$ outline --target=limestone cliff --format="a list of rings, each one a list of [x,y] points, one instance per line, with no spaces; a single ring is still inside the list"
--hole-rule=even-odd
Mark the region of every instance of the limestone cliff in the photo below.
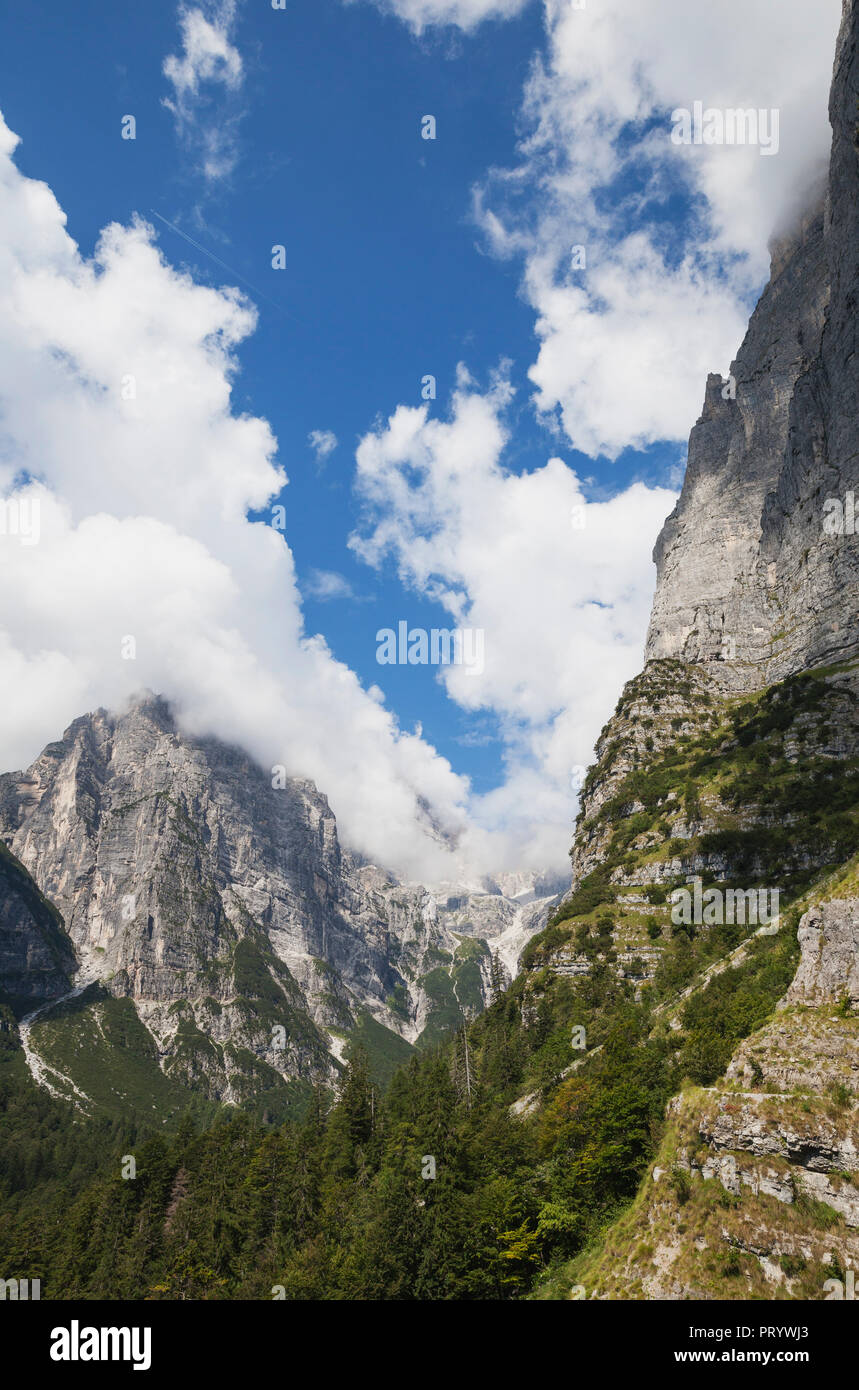
[[[845,2],[830,101],[833,140],[825,206],[806,215],[792,233],[773,246],[773,272],[727,380],[709,377],[702,416],[690,436],[687,471],[680,500],[663,528],[655,549],[658,577],[646,655],[705,664],[710,678],[732,689],[753,691],[814,665],[841,661],[856,656],[859,640],[853,600],[859,577],[859,545],[854,534],[832,532],[832,522],[859,481],[859,360],[856,307],[859,290],[859,158],[857,152],[859,77],[854,6]]]
[[[0,998],[20,1008],[44,1002],[68,991],[77,965],[73,948],[59,913],[41,894],[35,882],[13,855],[0,843]]]
[[[702,416],[692,431],[684,490],[656,545],[657,583],[643,673],[629,683],[603,732],[585,785],[573,852],[573,891],[549,928],[525,953],[529,968],[575,979],[610,970],[648,1005],[649,1039],[664,1047],[685,1084],[669,1105],[661,1147],[632,1207],[554,1288],[591,1298],[825,1297],[824,1284],[859,1261],[859,744],[859,551],[850,498],[859,480],[859,139],[859,4],[845,0],[830,102],[833,137],[826,202],[772,247],[772,273],[727,380],[709,377]],[[670,899],[692,879],[718,904],[775,889],[782,909],[774,927],[751,917],[678,922]],[[587,1079],[588,1056],[574,1064]]]
[[[859,912],[854,865],[847,877],[826,890],[835,895],[813,906],[803,917],[799,932],[802,954],[797,976],[771,1021],[739,1046],[722,1081],[708,1088],[689,1088],[671,1102],[663,1144],[631,1211],[608,1232],[602,1248],[577,1262],[568,1277],[591,1297],[667,1299],[734,1298],[826,1298],[827,1283],[859,1263],[859,1022],[856,971]]]

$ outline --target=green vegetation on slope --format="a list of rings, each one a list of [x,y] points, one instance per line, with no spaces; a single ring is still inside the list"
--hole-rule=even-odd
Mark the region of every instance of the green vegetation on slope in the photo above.
[[[819,752],[829,722],[851,697],[819,676],[788,682],[760,698],[717,705],[685,680],[689,714],[672,716],[668,737],[646,730],[653,756],[635,759],[596,814],[578,828],[599,838],[596,867],[526,954],[526,971],[482,1015],[463,1028],[474,952],[439,962],[427,977],[436,1006],[418,1052],[396,1070],[398,1046],[362,1016],[338,1101],[316,1089],[303,1114],[273,1125],[230,1112],[199,1133],[189,1117],[173,1133],[135,1139],[138,1178],[122,1181],[119,1142],[105,1143],[95,1177],[78,1161],[67,1175],[21,1185],[0,1151],[0,1254],[9,1277],[41,1277],[44,1297],[269,1298],[277,1287],[290,1299],[516,1298],[551,1288],[559,1272],[598,1249],[608,1224],[636,1211],[642,1178],[665,1138],[665,1102],[685,1085],[710,1085],[721,1073],[738,1042],[768,1021],[798,962],[795,928],[803,896],[856,850],[854,769]],[[783,930],[758,937],[753,925],[675,926],[666,895],[692,871],[721,886],[775,885],[782,890]],[[0,1124],[17,1134],[34,1089],[25,1080],[26,1104],[9,1088]],[[622,765],[623,749],[615,736],[590,780],[591,789]],[[48,1106],[60,1133],[87,1129],[70,1109]],[[793,748],[805,739],[811,776],[800,790]],[[656,676],[670,685],[677,673],[659,662]],[[460,1029],[442,1046],[433,1028]],[[649,949],[652,968],[643,971],[639,958]],[[717,1191],[705,1200],[723,1210]]]

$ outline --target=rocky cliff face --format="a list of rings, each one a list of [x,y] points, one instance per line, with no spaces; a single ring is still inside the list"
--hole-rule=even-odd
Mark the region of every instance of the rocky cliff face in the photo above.
[[[852,492],[859,479],[859,362],[856,307],[859,300],[859,71],[856,6],[845,1],[830,102],[833,140],[826,200],[772,247],[772,273],[728,378],[709,377],[703,414],[691,433],[683,491],[656,544],[657,583],[642,674],[629,684],[597,745],[597,759],[584,786],[573,856],[574,889],[596,874],[619,886],[642,880],[640,860],[646,856],[653,884],[703,872],[725,880],[765,871],[777,876],[837,861],[846,843],[821,845],[815,836],[797,840],[793,862],[762,852],[754,862],[740,841],[759,825],[766,835],[775,828],[770,778],[778,766],[806,767],[808,777],[834,777],[839,765],[849,777],[859,749],[859,626],[854,605],[859,586],[859,536],[853,534]],[[755,780],[725,778],[731,760],[739,775],[745,749],[766,742],[769,751]],[[825,685],[801,694],[791,677],[812,671]],[[761,696],[763,705],[728,703],[741,694]],[[781,819],[792,814],[789,800],[779,796]],[[705,765],[718,754],[723,768]]]
[[[853,5],[847,2],[836,55],[830,110],[834,138],[825,206],[806,215],[792,233],[774,245],[772,273],[726,383],[717,375],[708,379],[703,415],[690,436],[687,472],[682,493],[655,546],[658,580],[646,655],[706,664],[710,679],[736,690],[757,690],[813,665],[843,661],[857,654],[859,634],[851,601],[859,578],[859,543],[852,532],[847,497],[859,480],[859,361],[856,306],[859,289],[859,159],[857,153],[859,70]],[[838,529],[839,515],[850,533]]]
[[[101,711],[80,719],[24,773],[0,777],[0,835],[63,918],[87,980],[100,982],[99,998],[128,999],[155,1043],[162,1070],[218,1100],[237,1100],[286,1080],[333,1080],[344,1048],[355,1031],[390,1061],[408,1056],[409,1043],[435,1041],[479,1011],[507,977],[526,938],[544,924],[553,893],[535,894],[533,882],[514,885],[519,897],[452,885],[433,892],[420,885],[404,884],[343,851],[328,801],[309,782],[272,778],[237,748],[181,737],[164,702],[147,698],[118,718]],[[72,967],[67,946],[66,969],[42,981],[40,989],[64,994]]]
[[[789,249],[781,245],[772,278],[759,303],[727,381],[717,374],[708,377],[703,412],[690,437],[686,477],[679,502],[663,528],[654,553],[658,579],[646,650],[648,658],[670,658],[707,663],[711,677],[748,690],[768,683],[773,665],[777,613],[791,605],[783,574],[771,568],[770,549],[765,558],[762,519],[767,499],[777,485],[788,442],[790,407],[797,385],[819,352],[830,283],[822,212],[804,221]]]
[[[77,965],[74,951],[59,913],[43,896],[26,870],[0,842],[0,1000],[20,1009],[36,1006],[68,991]]]
[[[859,361],[856,312],[859,293],[859,5],[845,0],[830,103],[833,139],[826,203],[773,247],[772,274],[727,381],[710,376],[702,416],[692,431],[683,492],[655,547],[658,578],[643,673],[630,683],[602,735],[584,790],[573,855],[574,891],[549,931],[529,948],[528,962],[567,975],[609,965],[622,979],[631,954],[639,999],[658,977],[651,1038],[665,1038],[678,1065],[715,1084],[687,1084],[669,1105],[662,1147],[631,1211],[609,1230],[602,1247],[573,1263],[569,1281],[595,1298],[825,1297],[824,1284],[859,1261],[859,887],[855,873],[859,840],[859,549],[851,499],[859,474]],[[753,970],[759,992],[787,966],[796,926],[801,954],[795,978],[765,1026],[747,1025],[748,1036],[727,1056],[694,1057],[684,1046],[684,1031],[705,1009],[720,974],[739,992]],[[659,976],[660,961],[676,953],[677,922],[665,898],[693,878],[721,904],[731,890],[778,889],[782,911],[776,929],[733,922],[715,959],[704,919],[691,925],[681,989]]]
[[[740,1044],[722,1081],[711,1087],[689,1089],[670,1102],[666,1136],[632,1213],[609,1232],[603,1249],[581,1261],[575,1275],[591,1296],[601,1298],[826,1298],[827,1283],[859,1262],[859,1022],[856,1012],[856,936],[859,926],[854,867],[851,883],[832,887],[846,894],[815,905],[804,915],[798,932],[803,952],[796,979],[770,1023]]]

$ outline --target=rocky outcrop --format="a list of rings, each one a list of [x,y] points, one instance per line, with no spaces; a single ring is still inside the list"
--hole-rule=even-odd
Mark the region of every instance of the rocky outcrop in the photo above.
[[[807,1004],[842,1004],[845,1000],[850,1007],[859,1007],[859,899],[850,897],[831,900],[817,905],[803,916],[800,924],[799,939],[802,951],[801,964],[786,999],[786,1003]]]
[[[71,978],[77,967],[74,951],[59,913],[41,894],[36,884],[20,863],[0,844],[0,998],[19,1008],[48,1001],[65,993],[71,988]]]
[[[594,1298],[694,1299],[768,1297],[825,1299],[828,1280],[859,1260],[859,1016],[844,993],[859,965],[859,943],[852,935],[858,900],[832,898],[815,903],[803,917],[799,932],[801,959],[795,979],[772,1020],[738,1046],[723,1080],[713,1087],[687,1089],[669,1103],[665,1138],[632,1215],[609,1231],[603,1249],[580,1262],[572,1277]]]
[[[687,468],[681,498],[662,530],[654,552],[658,578],[646,650],[647,659],[666,657],[707,664],[709,679],[744,689],[769,683],[778,574],[762,566],[762,516],[767,498],[777,484],[789,437],[790,404],[797,384],[819,351],[829,287],[822,211],[801,226],[788,257],[782,249],[776,271],[753,314],[748,333],[726,380],[717,374],[708,377],[703,412],[690,437]]]

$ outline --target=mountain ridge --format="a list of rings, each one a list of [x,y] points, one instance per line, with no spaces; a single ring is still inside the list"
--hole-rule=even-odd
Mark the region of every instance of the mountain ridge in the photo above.
[[[544,920],[556,897],[533,875],[511,883],[517,897],[448,884],[439,893],[407,883],[341,848],[328,800],[308,780],[267,776],[245,753],[212,739],[182,737],[165,700],[147,695],[116,717],[102,710],[80,718],[23,773],[0,776],[0,835],[58,910],[84,968],[114,998],[127,998],[157,1045],[161,1065],[217,1099],[233,1102],[283,1081],[336,1082],[348,1038],[357,1030],[403,1060],[413,1044],[441,1038],[479,1010],[508,977],[519,949]]]
[[[83,1054],[97,1058],[78,1087],[90,1100],[99,1069],[125,1050],[140,1070],[117,1079],[126,1100],[156,1053],[172,1130],[139,1144],[140,1181],[122,1182],[112,1150],[96,1175],[29,1185],[32,1114],[57,1124],[57,1102],[27,1083],[15,1029],[0,1032],[0,1095],[19,1124],[12,1157],[0,1171],[11,1195],[0,1215],[10,1271],[45,1275],[47,1296],[207,1298],[518,1298],[694,1300],[817,1299],[859,1259],[859,633],[854,607],[859,555],[849,535],[824,530],[825,501],[849,490],[858,453],[859,4],[845,0],[830,103],[834,139],[825,207],[773,246],[773,271],[727,381],[710,376],[681,497],[656,546],[658,581],[643,670],[628,683],[602,733],[585,783],[572,853],[572,885],[541,932],[529,934],[553,899],[408,887],[341,852],[330,807],[306,782],[274,790],[238,749],[178,738],[166,718],[85,716],[23,776],[0,778],[0,829],[39,893],[57,901],[72,942],[119,968],[58,1007],[58,1020],[24,1025],[57,1077]],[[194,1095],[258,1113],[219,1113],[200,1133],[176,1116]],[[390,1086],[379,1086],[352,1040],[369,1038],[381,1026]],[[503,981],[490,947],[529,935],[515,980]],[[722,912],[725,902],[779,893],[778,918]],[[694,883],[716,916],[688,921],[672,899]],[[304,1090],[291,1109],[276,1089],[287,1081]],[[124,926],[116,908],[127,895],[135,910]],[[422,1048],[394,1056],[409,1031]],[[290,1065],[271,1043],[282,1027]],[[124,752],[110,773],[114,740]]]

